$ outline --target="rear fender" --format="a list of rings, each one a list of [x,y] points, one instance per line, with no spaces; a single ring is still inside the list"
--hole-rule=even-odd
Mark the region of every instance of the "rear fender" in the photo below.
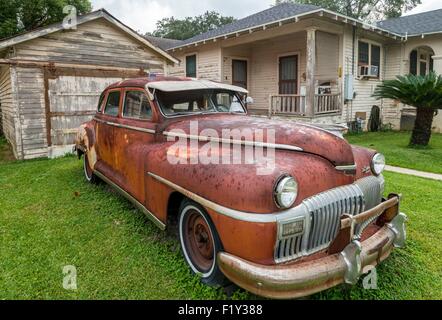
[[[94,126],[92,122],[88,122],[81,125],[78,131],[75,142],[77,153],[80,158],[82,154],[86,154],[89,162],[90,167],[93,169],[97,161],[97,153],[95,147],[95,131]]]

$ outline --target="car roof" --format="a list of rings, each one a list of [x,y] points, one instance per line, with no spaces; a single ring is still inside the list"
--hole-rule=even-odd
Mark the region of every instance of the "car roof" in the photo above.
[[[189,81],[193,80],[191,78],[181,77],[170,77],[159,75],[161,76],[155,75],[148,75],[144,77],[134,78],[123,80],[112,84],[108,86],[105,90],[118,88],[129,87],[136,87],[145,88],[146,84],[151,83],[149,82],[168,81]]]
[[[181,91],[210,88],[215,89],[225,89],[238,92],[247,93],[247,90],[239,87],[222,83],[219,83],[207,80],[200,80],[192,78],[182,77],[171,77],[160,75],[150,75],[143,77],[123,80],[108,86],[105,90],[129,87],[137,87],[142,88],[151,87],[163,91]]]

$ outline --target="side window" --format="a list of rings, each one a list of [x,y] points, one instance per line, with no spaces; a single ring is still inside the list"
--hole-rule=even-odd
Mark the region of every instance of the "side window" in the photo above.
[[[152,115],[152,111],[147,97],[145,93],[141,91],[127,91],[125,96],[123,116],[127,118],[141,119],[144,120],[151,119]]]
[[[363,65],[368,65],[369,63],[369,44],[364,42],[359,41],[359,56],[358,63],[360,66]]]
[[[358,41],[358,75],[361,76],[368,76],[372,78],[379,78],[380,74],[381,51],[381,47],[377,45],[361,41]]]
[[[120,91],[114,91],[109,93],[108,98],[106,104],[104,113],[108,115],[115,116],[119,115],[118,114],[119,106],[120,95]]]
[[[186,57],[186,77],[195,78],[197,77],[197,70],[196,59],[196,55],[191,55]]]
[[[99,112],[101,112],[101,109],[105,95],[104,91],[100,96],[97,108],[98,113]]]
[[[380,64],[381,54],[381,50],[380,46],[375,45],[371,45],[371,58],[372,74],[378,77],[380,76]]]

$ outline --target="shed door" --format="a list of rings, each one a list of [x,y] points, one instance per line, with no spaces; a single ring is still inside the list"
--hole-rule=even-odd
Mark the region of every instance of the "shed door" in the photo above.
[[[56,147],[68,147],[73,144],[76,134],[78,128],[81,124],[90,120],[96,112],[99,98],[103,90],[109,85],[123,79],[121,78],[109,78],[93,77],[71,76],[59,76],[54,79],[49,79],[49,89],[48,94],[49,98],[50,110],[51,128],[50,132],[51,138],[51,146]]]
[[[298,58],[297,54],[292,56],[279,57],[279,94],[297,94],[298,90]]]

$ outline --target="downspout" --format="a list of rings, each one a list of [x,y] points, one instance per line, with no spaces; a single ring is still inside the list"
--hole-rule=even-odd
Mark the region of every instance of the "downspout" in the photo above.
[[[352,66],[353,86],[354,89],[355,73],[355,51],[356,31],[356,26],[353,26],[352,29],[352,56],[351,60]],[[348,124],[351,120],[351,118],[353,111],[353,99],[352,99],[349,104],[350,109],[350,113],[347,106],[347,122]]]
[[[353,26],[352,29],[352,74],[354,77],[355,59],[354,61],[355,53],[355,49],[356,31],[356,26]]]

